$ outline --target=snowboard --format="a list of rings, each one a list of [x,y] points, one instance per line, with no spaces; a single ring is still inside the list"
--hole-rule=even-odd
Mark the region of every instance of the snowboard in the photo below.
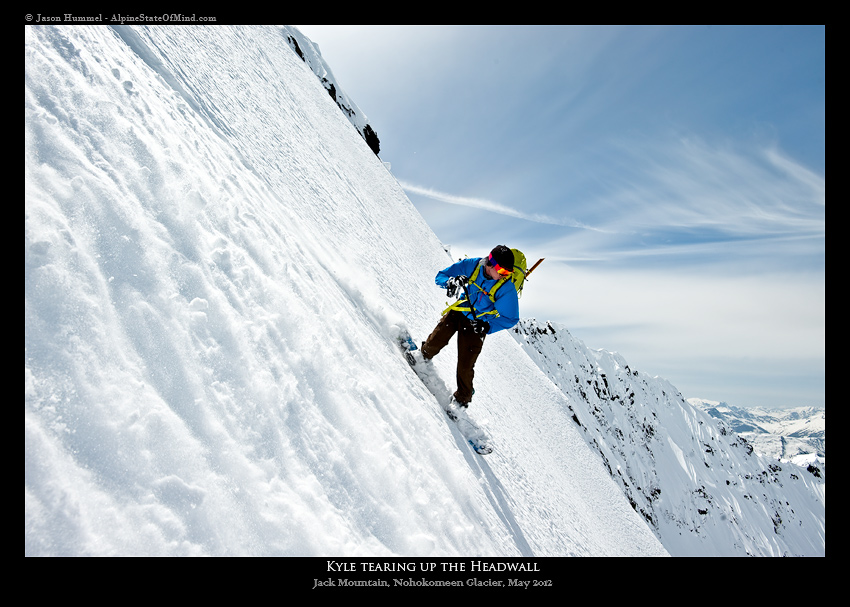
[[[397,335],[397,343],[408,363],[425,386],[434,396],[451,421],[453,421],[464,438],[476,453],[480,455],[486,455],[492,453],[493,447],[490,439],[485,431],[471,420],[464,409],[457,407],[450,391],[434,369],[432,363],[425,361],[420,350],[406,330],[400,328]]]

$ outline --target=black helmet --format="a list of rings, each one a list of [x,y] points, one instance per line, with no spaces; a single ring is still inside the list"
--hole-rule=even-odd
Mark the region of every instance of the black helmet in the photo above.
[[[504,245],[497,245],[491,252],[488,259],[491,264],[497,265],[504,269],[512,272],[514,268],[514,256],[512,250]]]

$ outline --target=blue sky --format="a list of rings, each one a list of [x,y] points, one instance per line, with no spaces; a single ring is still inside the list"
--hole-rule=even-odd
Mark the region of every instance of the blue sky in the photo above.
[[[480,255],[499,243],[523,249],[530,259],[546,258],[521,300],[522,315],[560,322],[589,347],[619,351],[634,368],[669,379],[687,397],[700,397],[741,406],[825,405],[825,27],[297,26],[319,46],[342,89],[360,106],[381,139],[381,155],[441,240],[457,255]]]

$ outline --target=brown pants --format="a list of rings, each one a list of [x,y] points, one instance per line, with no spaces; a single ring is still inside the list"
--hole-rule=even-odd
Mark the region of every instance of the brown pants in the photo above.
[[[473,391],[474,366],[483,346],[484,336],[475,333],[469,320],[460,312],[452,310],[442,318],[422,346],[422,352],[425,358],[433,358],[446,346],[453,335],[458,334],[457,390],[454,394],[456,400],[461,403],[469,403],[472,397]]]

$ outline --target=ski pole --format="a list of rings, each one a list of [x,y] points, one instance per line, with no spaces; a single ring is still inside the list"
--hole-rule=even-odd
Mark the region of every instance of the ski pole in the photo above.
[[[477,320],[477,313],[472,302],[472,299],[468,290],[467,286],[468,282],[464,282],[462,285],[463,290],[467,300],[469,302],[470,308],[474,318]]]
[[[472,322],[473,330],[475,329],[476,325],[480,322],[477,316],[477,311],[475,310],[473,302],[467,287],[466,281],[462,286],[464,292],[467,300],[469,303],[470,309],[473,317]],[[486,336],[487,335],[482,335],[482,343]]]

